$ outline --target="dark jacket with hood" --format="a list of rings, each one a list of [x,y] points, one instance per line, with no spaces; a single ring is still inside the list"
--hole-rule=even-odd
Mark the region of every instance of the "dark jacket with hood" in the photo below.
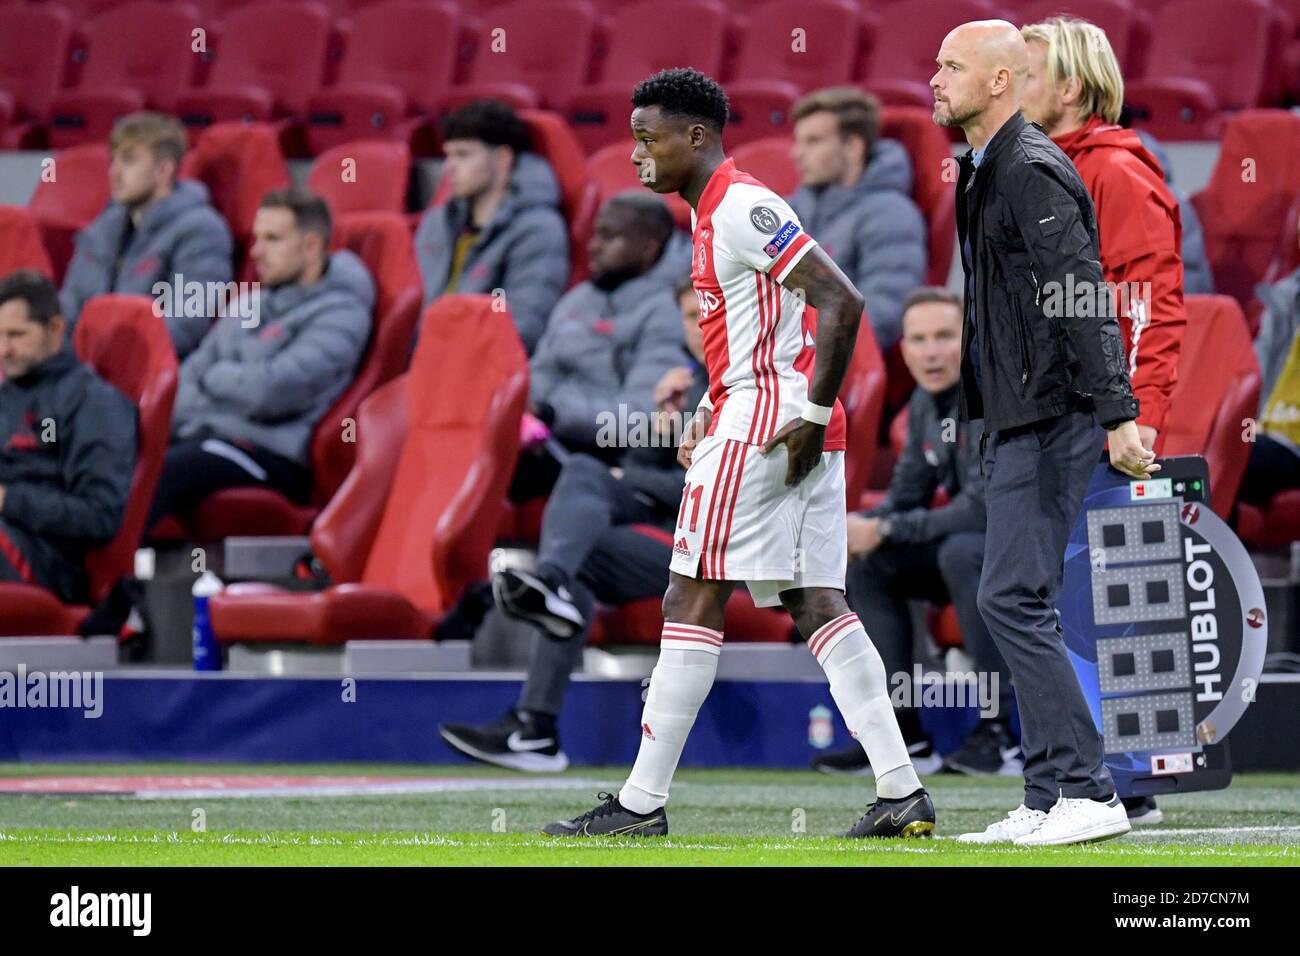
[[[906,151],[897,141],[882,139],[875,144],[863,175],[854,186],[800,187],[788,200],[807,233],[811,234],[864,295],[867,315],[881,349],[888,350],[901,336],[903,304],[908,293],[924,282],[928,265],[927,227],[921,212],[911,198],[914,171]]]
[[[984,532],[986,527],[984,484],[979,450],[981,430],[978,424],[955,422],[959,384],[934,395],[917,386],[909,402],[906,444],[896,464],[885,498],[864,515],[890,518],[891,529],[888,540],[892,543],[931,543],[960,532]],[[938,509],[930,506],[938,488],[944,487],[949,501]]]
[[[983,418],[986,433],[1014,428],[1079,410],[1092,409],[1107,429],[1138,416],[1139,406],[1131,391],[1120,330],[1107,301],[1099,257],[1097,226],[1092,201],[1072,162],[1037,125],[1028,123],[1018,111],[991,138],[977,170],[970,150],[961,157],[957,194],[957,221],[963,268],[973,294],[966,296],[959,409],[962,421]],[[971,345],[977,335],[980,380],[977,384]]]
[[[518,154],[506,196],[490,221],[482,227],[463,262],[455,292],[490,294],[496,289],[504,289],[505,301],[527,352],[532,354],[544,330],[547,318],[567,285],[570,269],[567,226],[560,210],[561,193],[554,173],[543,157],[529,152]],[[467,200],[456,198],[427,210],[415,235],[416,252],[423,282],[425,307],[448,289],[457,240],[470,221],[471,205]]]
[[[127,503],[137,453],[137,411],[133,403],[77,359],[68,346],[24,376],[0,382],[0,483],[5,489],[0,528],[15,529],[39,584],[53,590],[65,601],[81,602],[87,599],[83,557],[88,550],[113,538],[119,530]]]
[[[174,286],[178,274],[183,284],[229,283],[232,279],[233,242],[226,223],[210,204],[207,186],[195,180],[179,180],[171,194],[151,205],[143,214],[139,225],[132,230],[129,211],[119,203],[110,203],[100,216],[78,234],[74,256],[69,264],[60,295],[62,314],[70,326],[74,325],[86,301],[97,294],[118,293],[154,296],[156,282]],[[184,359],[198,344],[210,327],[212,316],[204,314],[165,315],[166,323],[178,358]],[[204,302],[212,297],[205,291]]]

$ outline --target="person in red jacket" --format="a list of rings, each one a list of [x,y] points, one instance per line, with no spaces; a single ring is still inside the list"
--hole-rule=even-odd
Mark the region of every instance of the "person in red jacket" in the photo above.
[[[1181,218],[1177,200],[1165,184],[1163,167],[1135,133],[1117,125],[1123,101],[1123,82],[1118,63],[1104,31],[1087,21],[1061,17],[1021,28],[1029,51],[1029,73],[1021,100],[1024,117],[1041,126],[1073,162],[1096,206],[1101,262],[1105,281],[1117,287],[1116,306],[1133,391],[1140,404],[1138,427],[1143,446],[1161,452],[1161,436],[1169,411],[1186,322]],[[1134,797],[1123,800],[1132,824],[1156,824],[1164,819],[1153,798]]]
[[[1133,391],[1140,404],[1138,425],[1144,446],[1160,452],[1159,435],[1163,431],[1177,377],[1177,367],[1186,320],[1179,205],[1166,185],[1160,162],[1133,131],[1116,126],[1123,100],[1123,82],[1118,63],[1104,31],[1085,20],[1055,18],[1021,28],[1029,50],[1029,73],[1021,106],[1026,118],[1039,125],[1073,161],[1096,206],[1104,279],[1121,290],[1116,303]]]

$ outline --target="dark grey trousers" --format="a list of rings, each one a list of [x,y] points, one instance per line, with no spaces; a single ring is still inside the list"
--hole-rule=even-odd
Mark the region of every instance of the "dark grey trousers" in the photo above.
[[[574,455],[566,462],[544,511],[539,558],[568,572],[571,592],[585,620],[590,622],[596,601],[617,605],[645,597],[661,597],[668,587],[671,545],[632,529],[631,524],[658,522],[663,511],[611,476],[608,466],[591,456]],[[516,707],[521,710],[558,716],[572,671],[581,658],[587,635],[587,629],[565,642],[545,636],[539,629],[533,638],[527,678]]]
[[[965,646],[979,671],[999,674],[999,716],[1008,720],[1012,704],[1010,675],[977,607],[977,596],[985,546],[985,533],[961,532],[930,543],[884,543],[874,551],[850,561],[847,574],[847,599],[883,660],[891,691],[897,674],[904,674],[910,682],[914,660],[912,623],[907,602],[909,598],[954,604]]]
[[[1103,761],[1103,745],[1064,645],[1055,604],[1062,584],[1065,549],[1106,436],[1091,412],[1074,412],[1026,426],[992,433],[984,453],[987,512],[987,540],[978,598],[980,611],[1013,677],[1020,718],[1025,766],[1025,806],[1048,811],[1060,797],[1097,798],[1113,794],[1116,788]]]

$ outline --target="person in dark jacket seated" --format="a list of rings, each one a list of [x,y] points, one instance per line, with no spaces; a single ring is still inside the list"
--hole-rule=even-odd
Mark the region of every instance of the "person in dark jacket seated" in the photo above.
[[[445,158],[441,173],[451,185],[451,198],[445,203],[433,206],[423,215],[415,236],[415,248],[423,282],[425,307],[443,294],[468,293],[502,295],[527,352],[532,355],[545,329],[547,318],[567,286],[570,270],[568,231],[561,209],[561,191],[556,175],[545,158],[533,151],[529,127],[506,103],[480,99],[446,116],[443,128]]]
[[[156,296],[158,282],[173,288],[172,294],[158,298],[160,302],[187,302],[191,282],[203,290],[202,302],[222,302],[233,277],[233,242],[225,221],[210,204],[207,187],[195,180],[177,180],[177,172],[187,144],[184,129],[175,118],[155,113],[135,113],[119,119],[111,134],[110,203],[98,218],[79,233],[60,295],[65,321],[72,327],[89,297],[113,292]],[[167,307],[162,308],[177,356],[183,360],[199,343],[208,330],[215,310]]]
[[[814,236],[864,296],[868,318],[882,351],[888,351],[900,337],[903,302],[908,292],[924,281],[928,263],[927,225],[912,197],[913,175],[911,160],[900,142],[879,137],[879,101],[854,86],[822,89],[803,98],[793,109],[794,129],[793,156],[802,185],[787,199],[807,232]]]
[[[0,361],[5,372],[0,394],[0,581],[29,583],[48,589],[66,603],[84,603],[90,598],[84,560],[87,551],[112,539],[118,533],[127,504],[137,454],[137,411],[133,403],[78,360],[70,345],[55,286],[41,274],[23,269],[0,280]]]
[[[917,384],[910,401],[906,442],[883,501],[872,510],[848,516],[849,546],[848,599],[884,659],[892,690],[898,680],[913,681],[913,630],[907,602],[909,598],[954,603],[965,647],[980,672],[998,675],[998,707],[947,760],[951,768],[974,774],[998,773],[1013,765],[1016,743],[1008,724],[1011,705],[1009,675],[976,605],[985,539],[985,514],[979,454],[979,423],[958,424],[956,402],[959,381],[963,316],[960,296],[946,289],[922,286],[908,295],[903,316],[902,355]],[[918,772],[936,772],[942,764],[920,722],[915,708],[897,707],[898,721]],[[863,748],[857,746],[815,757],[813,768],[830,773],[871,773]],[[949,501],[932,509],[931,500],[942,487]]]
[[[677,461],[677,444],[683,427],[707,389],[697,297],[688,274],[675,288],[687,339],[676,366],[666,371],[655,388],[654,443],[629,449],[619,466],[611,466],[594,457],[580,454],[569,457],[552,492],[544,514],[538,562],[534,571],[504,570],[493,577],[493,593],[499,607],[508,616],[536,624],[527,679],[517,704],[500,719],[483,725],[443,724],[439,732],[449,745],[469,757],[517,770],[540,772],[563,771],[569,761],[560,748],[556,723],[573,667],[579,662],[596,600],[615,605],[662,594],[668,585],[671,544],[630,527],[644,523],[671,531],[682,502],[684,470]]]
[[[568,452],[588,453],[615,464],[623,450],[607,439],[610,421],[630,415],[648,417],[653,410],[652,391],[664,373],[680,361],[682,342],[681,319],[672,297],[675,277],[691,268],[689,239],[674,231],[671,215],[663,199],[642,190],[615,194],[600,208],[588,249],[592,277],[567,292],[557,304],[529,365],[529,412],[547,427],[553,440],[537,444],[521,453],[508,496],[518,502],[550,492]]]
[[[368,341],[375,298],[375,285],[363,262],[347,249],[327,254],[331,231],[331,217],[324,200],[302,188],[267,193],[255,218],[252,254],[260,285],[212,329],[199,348],[182,363],[172,425],[172,436],[147,528],[163,517],[187,512],[215,492],[230,487],[257,486],[274,489],[295,502],[305,503],[310,492],[309,447],[314,430],[327,410],[351,382]]]

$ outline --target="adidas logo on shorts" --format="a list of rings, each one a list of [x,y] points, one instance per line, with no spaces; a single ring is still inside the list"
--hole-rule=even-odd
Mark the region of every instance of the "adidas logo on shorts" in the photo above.
[[[678,539],[673,548],[674,553],[689,557],[691,553],[686,539],[683,537]]]

